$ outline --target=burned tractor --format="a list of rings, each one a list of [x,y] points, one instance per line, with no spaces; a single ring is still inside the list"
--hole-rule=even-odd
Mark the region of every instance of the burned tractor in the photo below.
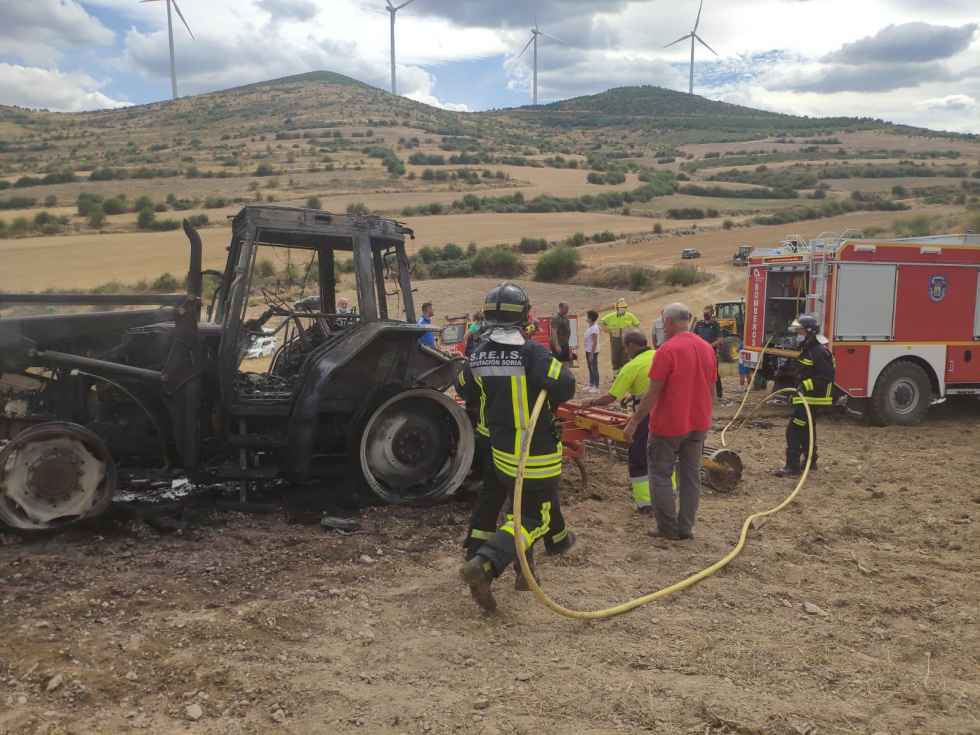
[[[453,493],[465,478],[472,464],[473,435],[466,413],[444,393],[458,371],[458,360],[418,342],[427,329],[417,325],[405,241],[411,231],[395,221],[376,217],[340,216],[317,210],[271,206],[246,206],[234,219],[224,272],[202,271],[202,243],[197,231],[184,223],[190,246],[190,265],[185,294],[0,294],[0,309],[19,304],[95,307],[80,313],[3,316],[0,320],[0,440],[9,440],[0,452],[0,522],[20,531],[52,530],[98,515],[108,507],[122,478],[186,477],[195,483],[240,483],[241,490],[266,482],[315,485],[327,495],[353,489],[376,500],[397,503],[437,500]],[[335,253],[350,253],[356,280],[357,312],[337,313]],[[275,335],[278,346],[272,358],[256,368],[243,359],[253,339]],[[270,259],[285,262],[288,287],[270,279]],[[204,304],[205,281],[213,295]]]

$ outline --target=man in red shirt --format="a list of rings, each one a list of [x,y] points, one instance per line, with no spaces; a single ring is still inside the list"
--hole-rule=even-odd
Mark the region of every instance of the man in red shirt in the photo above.
[[[717,375],[714,350],[707,342],[690,332],[691,312],[684,304],[675,303],[665,307],[662,314],[666,342],[658,349],[650,370],[650,387],[625,428],[626,440],[631,441],[638,424],[649,416],[648,468],[659,537],[671,539],[691,539],[701,488],[700,473],[704,440],[712,421],[712,395]],[[680,505],[678,514],[671,480],[676,462]]]

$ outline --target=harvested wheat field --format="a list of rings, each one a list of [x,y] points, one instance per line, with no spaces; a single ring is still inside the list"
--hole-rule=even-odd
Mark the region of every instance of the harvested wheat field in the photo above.
[[[132,283],[142,279],[151,279],[164,272],[183,275],[187,267],[187,239],[179,230],[160,233],[124,233],[109,235],[69,235],[0,241],[0,253],[4,266],[0,271],[0,290],[42,290],[48,288],[90,288],[112,281]],[[409,253],[425,245],[442,245],[448,242],[484,245],[516,242],[528,236],[559,240],[578,232],[589,234],[609,229],[619,234],[650,231],[653,221],[644,218],[598,213],[575,213],[548,214],[485,214],[432,216],[406,219],[406,224],[416,229],[417,239],[408,243]],[[226,226],[201,229],[204,246],[204,263],[206,268],[223,268],[230,231]]]

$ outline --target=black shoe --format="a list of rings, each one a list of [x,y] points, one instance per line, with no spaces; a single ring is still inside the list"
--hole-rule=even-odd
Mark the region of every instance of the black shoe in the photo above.
[[[636,508],[636,512],[640,515],[649,516],[653,515],[653,507],[649,505],[645,506],[641,506]]]
[[[481,557],[477,556],[463,564],[460,570],[460,576],[469,587],[471,595],[478,605],[486,612],[491,613],[496,611],[497,607],[491,588],[493,578],[486,566],[490,563]]]
[[[802,474],[800,469],[797,467],[791,467],[787,466],[776,470],[772,473],[777,477],[785,478],[786,477],[798,477]]]
[[[521,566],[519,560],[515,559],[514,565],[515,571],[515,591],[525,592],[531,590],[530,584],[524,574]],[[540,578],[532,555],[528,553],[527,558],[531,574],[540,585]]]
[[[692,532],[688,531],[689,532],[679,532],[677,536],[677,540],[693,540],[694,536]]]
[[[680,540],[681,537],[676,533],[672,532],[665,532],[658,528],[656,529],[651,529],[648,533],[649,536],[655,539],[669,540],[673,541]]]
[[[562,541],[547,548],[546,553],[550,556],[554,556],[563,555],[569,551],[575,545],[577,538],[575,532],[569,531],[567,536]]]

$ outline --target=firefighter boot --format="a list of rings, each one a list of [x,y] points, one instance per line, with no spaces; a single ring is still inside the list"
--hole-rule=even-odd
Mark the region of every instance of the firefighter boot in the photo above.
[[[477,554],[460,568],[460,576],[469,587],[471,595],[476,603],[486,612],[491,613],[496,610],[496,602],[491,589],[493,578],[492,566],[490,562]]]
[[[575,544],[577,539],[576,534],[572,531],[568,531],[567,536],[559,542],[551,545],[546,548],[546,551],[549,556],[558,556],[566,554]]]
[[[800,476],[801,472],[799,464],[799,457],[797,453],[789,450],[787,450],[785,467],[775,470],[773,474],[778,477],[796,477]]]
[[[530,591],[530,586],[519,562],[516,558],[514,563],[515,575],[515,591]],[[533,549],[528,549],[526,552],[527,561],[532,575],[539,583],[541,578],[538,573],[534,560]]]

